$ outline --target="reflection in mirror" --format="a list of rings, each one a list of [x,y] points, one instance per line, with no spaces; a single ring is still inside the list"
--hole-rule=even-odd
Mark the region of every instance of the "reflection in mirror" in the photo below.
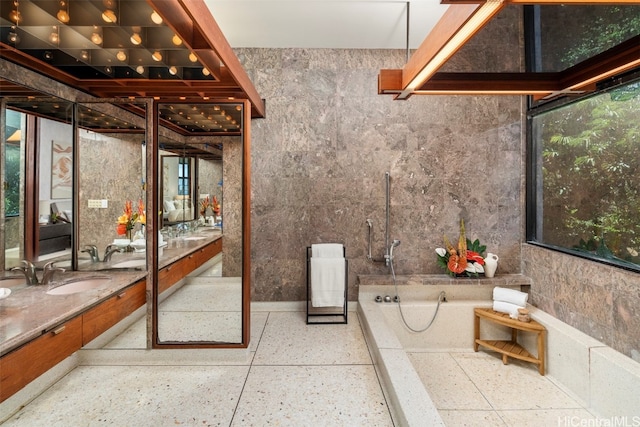
[[[146,159],[145,128],[144,118],[110,104],[102,103],[78,104],[78,152],[77,157],[79,166],[78,185],[78,268],[84,270],[99,270],[107,268],[131,268],[146,269],[146,214],[145,169],[142,165]],[[144,111],[144,105],[136,105],[136,112]]]
[[[167,245],[164,250],[164,255],[181,253],[195,259],[194,269],[182,280],[175,282],[167,278],[166,266],[160,263],[158,276],[159,286],[156,316],[158,344],[242,344],[243,338],[242,223],[243,166],[241,126],[243,105],[239,104],[216,104],[174,105],[160,105],[159,110],[162,120],[173,123],[178,135],[180,126],[188,126],[188,121],[180,122],[182,117],[191,119],[191,124],[198,121],[193,112],[208,119],[210,123],[221,121],[220,132],[212,134],[209,128],[206,136],[160,135],[160,160],[158,197],[162,212],[162,236]]]
[[[69,262],[71,255],[72,231],[72,220],[71,197],[73,166],[72,147],[73,136],[72,115],[72,104],[56,98],[41,96],[29,96],[24,98],[4,98],[2,111],[4,127],[2,135],[4,186],[2,198],[4,202],[2,211],[4,232],[3,268],[9,269],[19,264],[23,258],[37,264],[53,260]],[[39,167],[27,167],[33,164]]]

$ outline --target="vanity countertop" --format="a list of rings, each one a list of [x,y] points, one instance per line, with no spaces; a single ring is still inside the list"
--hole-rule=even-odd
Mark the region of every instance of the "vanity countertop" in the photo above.
[[[113,266],[129,261],[139,260],[143,263],[145,252],[132,252],[113,255],[110,263],[103,263],[91,271],[70,271],[55,274],[54,281],[55,285],[75,279],[104,276],[109,276],[110,280],[106,286],[101,288],[63,295],[47,295],[49,287],[39,285],[14,288],[8,297],[0,300],[0,356],[54,328],[58,325],[76,316],[128,286],[146,277],[147,273],[145,266],[135,268],[115,269]],[[171,239],[161,251],[158,267],[162,268],[205,246],[223,237],[220,231],[204,231],[199,233]]]

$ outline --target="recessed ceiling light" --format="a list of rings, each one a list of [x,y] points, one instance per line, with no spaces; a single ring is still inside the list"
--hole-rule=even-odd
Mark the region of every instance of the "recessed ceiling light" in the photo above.
[[[107,9],[103,11],[102,16],[103,21],[107,23],[116,23],[117,21],[117,17],[114,11],[110,9]]]
[[[158,51],[154,51],[152,55],[152,59],[158,62],[162,60],[162,54]]]
[[[123,62],[126,61],[127,57],[127,56],[126,52],[122,51],[123,50],[117,52],[116,57],[119,61]]]
[[[59,21],[63,23],[67,23],[70,21],[70,17],[68,11],[68,5],[66,1],[64,0],[60,0],[60,10],[58,11],[56,16]]]
[[[173,66],[170,66],[168,70],[171,75],[176,75],[178,70],[177,71],[177,67]]]
[[[202,70],[202,74],[206,76],[209,76],[210,74],[210,72],[207,68],[203,68]]]
[[[101,45],[103,40],[101,35],[99,33],[95,32],[91,34],[91,40],[94,44],[99,45]]]
[[[159,25],[163,23],[163,20],[161,16],[154,10],[151,15],[151,19],[155,24]]]
[[[82,52],[81,50],[81,56],[80,54],[81,59],[85,61],[89,60],[89,52],[87,50],[83,50]]]
[[[191,51],[188,57],[190,61],[195,63],[196,61],[197,63],[198,59],[196,55],[192,52]]]
[[[138,74],[142,74],[146,71],[145,70],[144,66],[140,65],[136,67],[136,72],[140,73]]]
[[[175,46],[179,46],[182,45],[183,42],[181,38],[176,34],[174,34],[174,35],[172,38],[172,42]]]

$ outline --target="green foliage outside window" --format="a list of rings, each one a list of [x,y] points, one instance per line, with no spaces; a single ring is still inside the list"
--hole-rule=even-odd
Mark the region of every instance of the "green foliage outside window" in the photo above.
[[[635,267],[640,266],[640,150],[640,81],[607,93],[603,93],[537,116],[533,120],[533,137],[539,148],[538,167],[542,177],[542,194],[538,196],[538,216],[542,215],[542,230],[537,230],[538,240],[548,244],[590,253],[598,257]]]

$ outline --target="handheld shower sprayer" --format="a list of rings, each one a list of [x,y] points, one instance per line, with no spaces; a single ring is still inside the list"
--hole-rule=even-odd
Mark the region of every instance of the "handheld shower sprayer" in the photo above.
[[[393,259],[393,249],[398,246],[399,246],[401,242],[398,240],[396,239],[392,241],[389,252],[389,259]]]

